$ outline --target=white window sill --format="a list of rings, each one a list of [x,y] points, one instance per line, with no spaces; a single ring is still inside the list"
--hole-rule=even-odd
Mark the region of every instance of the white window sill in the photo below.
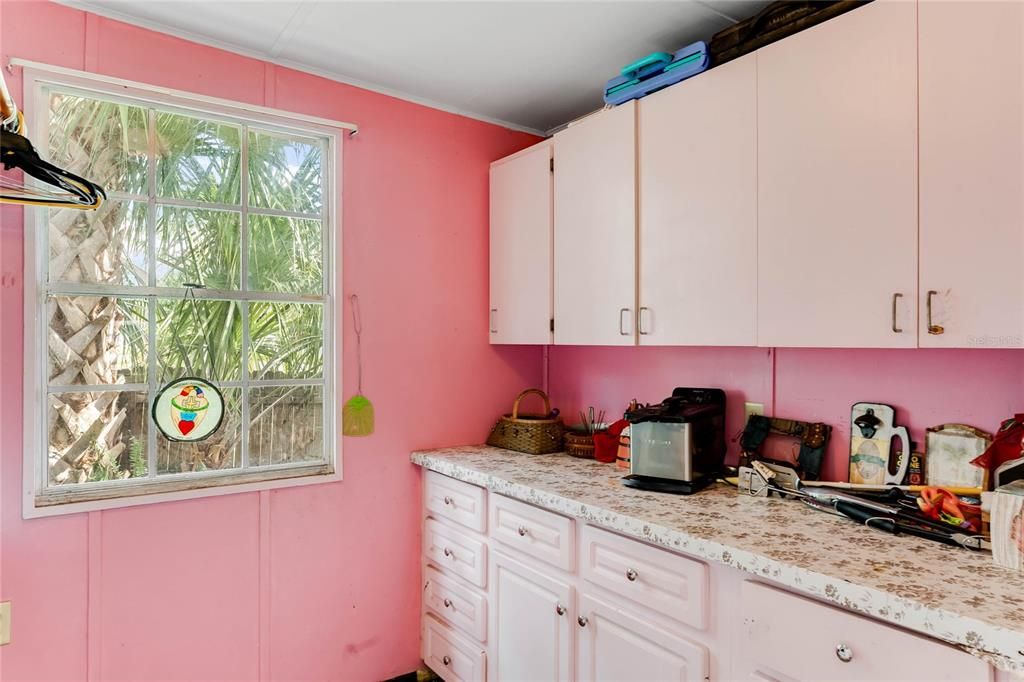
[[[341,471],[335,471],[331,463],[300,467],[274,468],[242,474],[214,472],[165,476],[158,479],[141,479],[137,482],[121,482],[69,485],[40,491],[26,490],[23,502],[23,518],[28,519],[127,507],[273,489],[338,482],[342,480]]]

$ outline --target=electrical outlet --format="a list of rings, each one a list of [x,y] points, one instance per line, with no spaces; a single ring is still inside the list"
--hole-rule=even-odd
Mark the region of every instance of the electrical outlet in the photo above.
[[[9,644],[11,640],[11,601],[0,602],[0,646]]]
[[[761,403],[745,402],[744,407],[744,424],[747,423],[752,415],[764,415],[764,405]]]

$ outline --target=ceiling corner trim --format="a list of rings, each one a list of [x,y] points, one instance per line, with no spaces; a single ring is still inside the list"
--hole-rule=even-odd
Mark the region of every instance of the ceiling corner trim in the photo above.
[[[242,47],[189,31],[184,31],[159,22],[136,18],[122,11],[97,5],[87,0],[53,0],[58,4],[149,30],[169,35],[200,44],[320,77],[336,82],[422,106],[486,123],[511,130],[547,138],[546,131],[470,111],[387,87],[319,69],[311,66]],[[304,1],[296,13],[300,14],[308,2]]]

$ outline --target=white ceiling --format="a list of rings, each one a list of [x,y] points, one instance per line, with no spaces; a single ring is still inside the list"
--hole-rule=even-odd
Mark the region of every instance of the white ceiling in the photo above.
[[[761,9],[767,0],[590,1],[414,2],[303,0],[262,2],[235,0],[62,0],[64,4],[438,107],[534,132],[547,131],[601,106],[602,85],[623,65],[654,51],[673,51],[694,40],[709,40],[715,32]]]

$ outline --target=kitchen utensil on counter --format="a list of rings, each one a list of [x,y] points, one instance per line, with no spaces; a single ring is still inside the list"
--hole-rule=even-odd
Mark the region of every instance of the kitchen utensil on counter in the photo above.
[[[712,482],[722,470],[726,453],[725,434],[725,394],[721,389],[677,387],[672,395],[657,405],[644,405],[628,410],[625,416],[630,426],[630,474],[622,479],[626,486],[682,494],[697,492]]]
[[[740,464],[745,467],[755,460],[766,461],[776,461],[765,456],[765,446],[770,436],[791,440],[797,451],[796,461],[778,461],[777,463],[797,467],[801,475],[809,479],[817,479],[820,474],[821,466],[831,433],[832,427],[823,423],[814,423],[782,418],[751,415],[740,438],[741,453]]]
[[[739,493],[755,497],[767,497],[773,492],[784,497],[797,497],[813,509],[843,516],[864,525],[898,535],[905,534],[972,549],[989,549],[989,544],[984,537],[921,515],[911,497],[902,491],[894,489],[879,497],[870,498],[823,486],[811,486],[803,484],[792,468],[753,460],[750,467],[741,467],[739,473]]]
[[[630,466],[630,426],[627,424],[620,435],[616,459],[618,468],[628,469]]]
[[[996,489],[992,497],[991,524],[993,551],[993,558],[996,564],[1011,569],[1024,572],[1024,481],[1015,481]]]
[[[975,532],[979,531],[981,524],[981,509],[980,504],[969,504],[963,501],[959,496],[944,488],[932,487],[927,487],[921,491],[917,503],[923,514],[929,518],[951,525]]]
[[[618,434],[614,434],[607,430],[597,432],[593,435],[594,445],[594,458],[598,461],[604,463],[615,463],[619,439]]]
[[[997,488],[1015,481],[1024,480],[1024,457],[1013,460],[1008,460],[995,469],[993,476],[993,486]]]
[[[584,431],[572,428],[565,431],[564,438],[566,453],[572,456],[582,458],[593,459],[595,447],[593,435]]]
[[[852,405],[851,416],[850,472],[850,482],[868,484],[902,484],[910,463],[911,444],[906,427],[895,425],[895,408],[879,403],[859,402]],[[896,457],[892,450],[892,438],[897,438],[901,441],[900,457]],[[892,460],[898,460],[897,472],[890,472]]]
[[[598,431],[607,427],[604,423],[605,411],[596,412],[592,405],[585,411],[580,411],[581,424],[579,430],[591,436]]]
[[[1004,472],[997,476],[995,472],[999,471],[1006,472],[1002,467],[1009,462],[1024,458],[1024,414],[1016,414],[1013,418],[1005,420],[1001,423],[1000,428],[983,454],[971,463],[983,467],[993,473],[994,486],[998,487],[1017,478],[1007,476]]]
[[[927,429],[926,442],[926,481],[929,486],[944,487],[987,487],[988,473],[986,468],[974,462],[987,451],[992,441],[992,435],[965,424],[944,424]]]
[[[549,397],[540,389],[532,388],[523,391],[515,399],[511,413],[502,416],[495,424],[487,440],[488,445],[530,454],[547,454],[562,451],[564,426],[561,417],[551,417],[552,411]],[[520,404],[525,397],[532,394],[541,397],[544,402],[543,412],[539,414],[519,413]]]
[[[916,493],[930,487],[922,485],[903,485],[897,486],[891,485],[854,484],[846,482],[824,481],[808,481],[807,484],[820,487],[828,487],[851,491],[859,494],[875,492],[886,492],[894,490]],[[976,487],[947,487],[943,489],[959,496],[979,497],[983,489]]]

